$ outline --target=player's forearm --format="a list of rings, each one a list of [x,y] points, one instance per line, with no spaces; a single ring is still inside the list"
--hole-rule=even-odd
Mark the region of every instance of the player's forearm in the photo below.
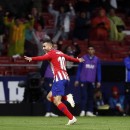
[[[66,60],[74,62],[78,62],[79,63],[80,62],[79,59],[66,55],[65,56]]]

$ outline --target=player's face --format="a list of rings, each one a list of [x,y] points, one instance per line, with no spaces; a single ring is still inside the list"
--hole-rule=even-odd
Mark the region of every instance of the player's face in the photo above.
[[[43,43],[42,47],[43,45],[43,49],[46,53],[52,49],[52,45],[48,43]]]

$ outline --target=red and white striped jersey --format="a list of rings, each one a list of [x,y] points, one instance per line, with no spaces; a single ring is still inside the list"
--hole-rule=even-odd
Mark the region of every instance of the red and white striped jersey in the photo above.
[[[66,70],[66,61],[80,62],[79,61],[79,60],[70,56],[67,55],[58,50],[50,50],[49,52],[42,56],[32,57],[32,60],[40,61],[45,60],[49,60],[51,65],[52,70],[54,74],[54,80],[57,81],[62,80],[64,79],[69,80],[69,78],[68,74]]]
[[[79,61],[79,60],[70,56],[67,55],[58,50],[50,50],[49,52],[42,56],[32,57],[32,60],[40,61],[45,60],[49,60],[51,65],[52,70],[54,74],[54,80],[57,81],[62,80],[64,79],[69,80],[69,78],[68,74],[66,70],[66,61],[80,62]]]

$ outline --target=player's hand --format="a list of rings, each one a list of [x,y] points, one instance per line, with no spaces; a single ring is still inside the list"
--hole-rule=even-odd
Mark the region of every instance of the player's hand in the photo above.
[[[32,61],[32,58],[30,57],[24,56],[24,59],[30,62]]]
[[[86,61],[82,58],[76,58],[80,61],[78,62],[83,62]]]
[[[79,84],[79,81],[75,81],[74,85],[76,88]]]

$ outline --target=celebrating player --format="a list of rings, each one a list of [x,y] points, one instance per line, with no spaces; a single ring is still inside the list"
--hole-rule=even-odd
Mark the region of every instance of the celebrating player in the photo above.
[[[69,95],[65,96],[65,87],[67,87],[69,79],[69,77],[66,70],[66,66],[65,64],[66,60],[76,62],[82,62],[85,60],[81,58],[74,58],[67,55],[58,50],[53,49],[53,44],[51,40],[45,40],[42,45],[43,46],[43,50],[47,53],[45,55],[41,56],[34,57],[30,57],[24,56],[24,58],[30,62],[33,60],[34,61],[39,61],[46,60],[50,61],[51,67],[54,74],[54,80],[52,88],[52,90],[48,93],[47,98],[48,100],[52,102],[57,106],[59,110],[63,112],[69,119],[68,123],[65,125],[70,125],[74,124],[77,120],[71,113],[63,102],[62,104],[62,98],[66,99],[70,104],[73,108],[75,105],[72,94],[67,94]]]

